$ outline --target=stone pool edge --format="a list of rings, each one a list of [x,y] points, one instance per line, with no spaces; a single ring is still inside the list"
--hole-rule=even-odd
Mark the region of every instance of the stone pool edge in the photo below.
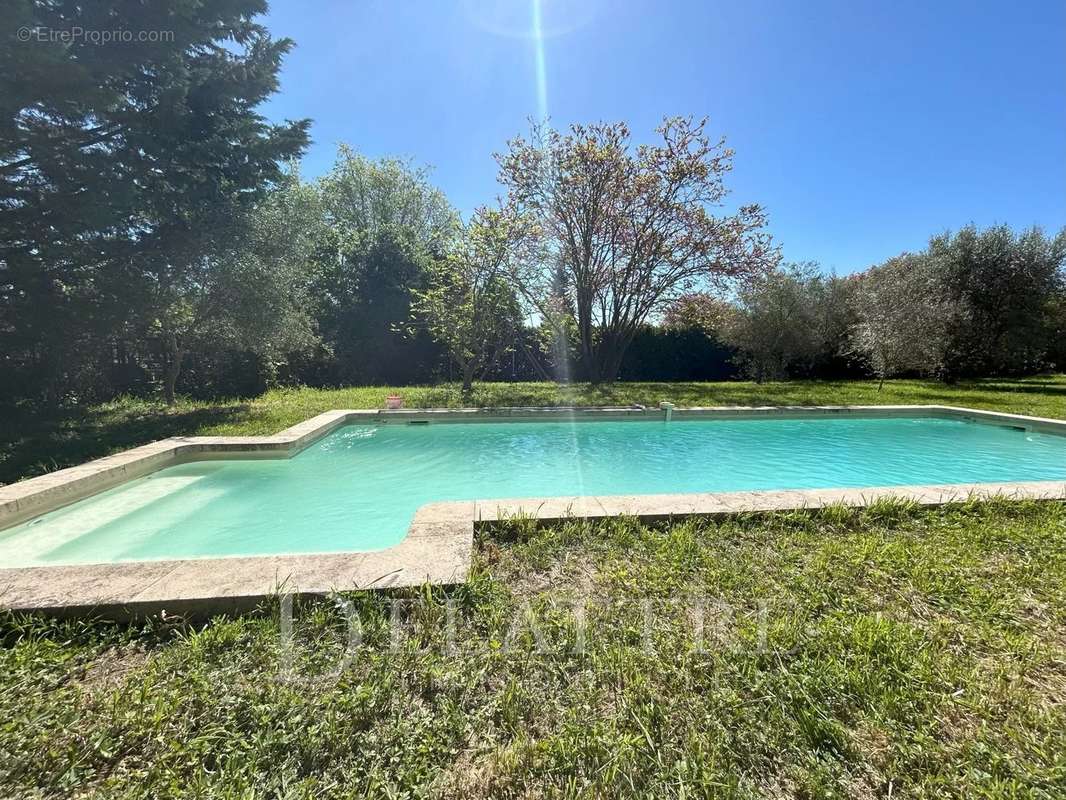
[[[1021,482],[980,484],[589,497],[525,498],[432,503],[420,507],[403,541],[381,551],[271,556],[233,557],[91,565],[0,568],[0,609],[67,614],[95,613],[118,619],[162,611],[192,616],[249,609],[276,593],[321,594],[337,591],[458,583],[466,579],[471,562],[474,528],[515,516],[531,516],[546,524],[574,517],[600,518],[627,515],[647,520],[817,508],[833,504],[863,506],[888,498],[908,500],[923,505],[940,505],[975,498],[1005,497],[1015,499],[1066,500],[1066,482]],[[362,420],[387,423],[502,421],[518,419],[662,419],[664,410],[638,407],[344,410],[326,412],[269,437],[173,437],[81,465],[0,488],[0,529],[173,464],[216,457],[290,457],[341,425]],[[817,417],[835,415],[887,417],[941,416],[1066,435],[1066,421],[940,405],[854,406],[723,407],[672,409],[673,418]]]

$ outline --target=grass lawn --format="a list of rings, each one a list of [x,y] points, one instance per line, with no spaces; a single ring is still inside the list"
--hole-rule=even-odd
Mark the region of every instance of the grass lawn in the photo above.
[[[0,430],[0,484],[70,466],[140,444],[174,435],[271,434],[326,410],[341,408],[382,408],[387,394],[399,391],[409,407],[454,407],[462,405],[458,384],[425,387],[360,387],[340,389],[278,389],[251,400],[181,403],[169,409],[157,402],[129,399],[52,415],[9,414]],[[656,404],[665,398],[683,406],[712,405],[919,404],[949,404],[1066,419],[1066,374],[1018,379],[996,379],[947,385],[929,381],[888,381],[880,391],[876,381],[752,383],[746,382],[700,383],[620,383],[605,388],[586,385],[559,386],[547,383],[477,384],[472,402],[478,406]]]
[[[480,537],[472,580],[455,588],[351,596],[363,643],[346,654],[346,616],[326,600],[296,607],[291,642],[281,635],[278,608],[196,627],[158,618],[138,627],[0,617],[0,796],[93,797],[495,797],[1062,798],[1066,792],[1066,505],[995,502],[928,511],[890,503],[860,512],[839,509],[653,527],[622,519],[542,531],[520,521]],[[702,601],[703,637],[693,619]]]
[[[297,604],[289,638],[276,601],[255,613],[194,625],[162,616],[134,625],[0,615],[0,797],[383,797],[1060,798],[1066,795],[1066,504],[996,502],[927,510],[900,504],[646,526],[625,518],[544,530],[519,520],[479,534],[471,579],[463,586],[347,595],[348,611],[327,600]],[[270,433],[328,408],[381,406],[390,388],[274,391],[254,400],[175,407],[126,400],[63,416],[4,420],[2,478],[9,481],[173,434]],[[682,404],[946,403],[1066,418],[1066,375],[946,386],[914,381],[817,383],[623,384],[605,389],[529,384],[479,385],[478,405],[656,402],[666,398]],[[402,388],[409,405],[459,405],[457,386]],[[362,642],[347,647],[357,619]]]

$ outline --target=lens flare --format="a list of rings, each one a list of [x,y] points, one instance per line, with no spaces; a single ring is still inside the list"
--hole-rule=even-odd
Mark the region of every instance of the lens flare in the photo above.
[[[548,119],[547,80],[544,46],[544,39],[542,23],[541,0],[532,0],[531,4],[532,10],[532,37],[534,44],[536,75],[536,82],[539,120],[543,121]]]

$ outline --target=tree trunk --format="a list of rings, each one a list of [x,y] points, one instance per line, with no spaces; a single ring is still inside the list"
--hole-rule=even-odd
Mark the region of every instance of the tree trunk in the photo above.
[[[172,407],[175,403],[175,390],[176,382],[180,374],[183,358],[185,353],[183,349],[179,347],[175,336],[171,335],[168,339],[167,347],[169,358],[164,377],[164,395],[166,404]]]
[[[607,374],[607,361],[609,354],[610,343],[608,339],[608,334],[601,330],[599,342],[590,342],[587,348],[583,342],[581,356],[582,378],[594,385],[611,382]]]
[[[593,384],[597,384],[601,382],[599,363],[594,350],[582,347],[579,357],[578,363],[579,369],[579,378]]]
[[[606,353],[600,352],[598,362],[596,369],[596,380],[593,382],[599,385],[611,385],[616,381],[617,375],[616,358],[613,349]]]
[[[595,342],[595,331],[592,323],[591,296],[579,289],[577,297],[577,317],[579,340],[579,365],[582,378],[596,384],[600,382],[600,363]]]
[[[457,360],[462,376],[462,388],[461,393],[464,403],[468,402],[472,394],[472,386],[476,370],[473,359],[466,362],[462,362]]]
[[[623,332],[606,334],[602,341],[600,350],[597,354],[598,360],[597,371],[599,383],[612,384],[617,380],[625,354],[633,339],[633,334]]]

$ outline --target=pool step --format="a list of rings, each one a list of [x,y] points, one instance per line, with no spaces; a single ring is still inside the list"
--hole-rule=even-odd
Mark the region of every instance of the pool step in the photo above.
[[[205,475],[162,476],[158,475],[147,478],[134,485],[123,485],[121,490],[99,496],[84,505],[66,508],[11,529],[0,535],[0,552],[17,553],[19,562],[47,564],[57,552],[86,545],[83,538],[96,532],[179,492],[203,479]]]

